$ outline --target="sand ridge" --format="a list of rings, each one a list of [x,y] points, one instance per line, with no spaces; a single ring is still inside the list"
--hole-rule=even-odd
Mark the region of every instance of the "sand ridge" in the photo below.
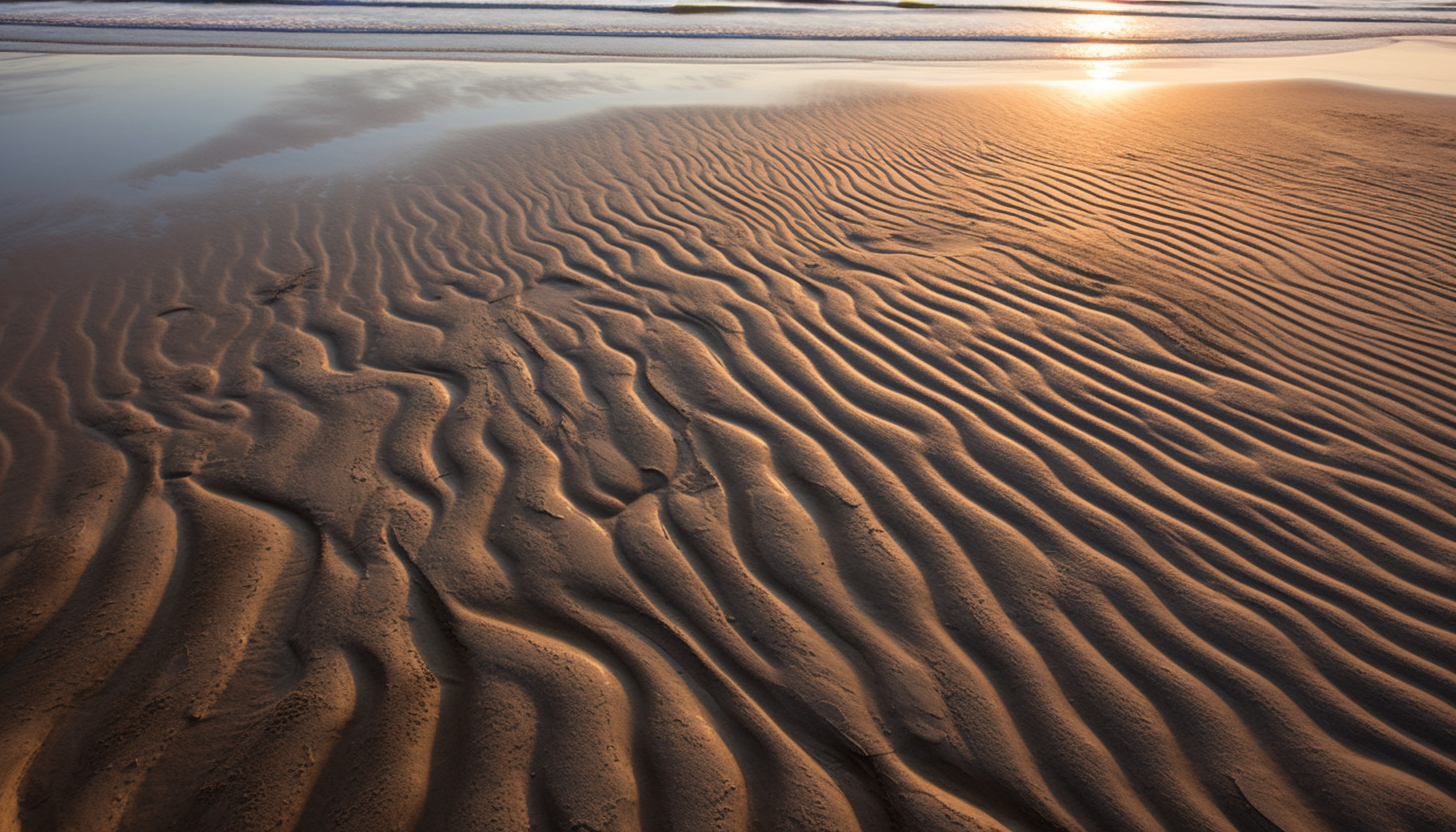
[[[556,829],[1417,830],[1456,823],[1456,284],[1456,103],[1328,84],[1156,88],[1100,99],[1070,89],[878,90],[790,107],[609,113],[556,127],[470,134],[388,177],[309,182],[185,214],[152,236],[32,245],[9,256],[0,335],[0,714],[0,829]]]

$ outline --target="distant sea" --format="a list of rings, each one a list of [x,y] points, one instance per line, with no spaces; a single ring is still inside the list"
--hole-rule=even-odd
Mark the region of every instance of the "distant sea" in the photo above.
[[[0,2],[0,38],[11,50],[27,43],[83,47],[398,52],[420,54],[526,54],[711,58],[719,57],[941,59],[1210,57],[1340,51],[1358,42],[1396,37],[1456,35],[1456,1],[1423,3],[1406,0],[1317,0],[1186,2],[1182,0],[1127,0],[1118,3],[1081,0],[936,0],[835,0],[831,2],[766,2],[762,0],[587,0],[581,3],[546,0],[299,0],[279,3],[76,2]]]

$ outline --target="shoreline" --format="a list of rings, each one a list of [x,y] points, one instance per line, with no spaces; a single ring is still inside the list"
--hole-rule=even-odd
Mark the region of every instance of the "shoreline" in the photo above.
[[[934,27],[901,36],[861,37],[853,29],[830,37],[790,31],[697,31],[685,23],[683,29],[566,33],[547,27],[540,30],[418,31],[271,28],[238,23],[219,28],[175,26],[119,21],[112,25],[7,23],[0,14],[0,51],[101,51],[144,54],[171,53],[342,56],[357,54],[404,59],[497,60],[789,61],[954,62],[1048,61],[1114,57],[1128,60],[1270,58],[1337,53],[1363,49],[1382,42],[1456,39],[1456,24],[1429,27],[1429,31],[1386,29],[1376,20],[1363,31],[1295,33],[1267,37],[1256,32],[1236,36],[1204,38],[1179,34],[1122,39],[1066,24],[1058,34],[1022,34],[1015,25],[1000,33],[954,32],[936,36]],[[1048,18],[1077,18],[1076,10],[1048,12]]]
[[[203,44],[126,42],[137,33],[127,30],[113,30],[116,41],[67,42],[6,39],[4,26],[0,26],[0,55],[157,55],[444,62],[491,64],[560,64],[564,66],[627,64],[760,68],[765,67],[826,68],[836,72],[893,74],[898,68],[912,81],[934,80],[935,73],[959,73],[959,77],[938,82],[973,84],[1079,80],[1089,67],[1114,67],[1144,83],[1186,83],[1255,80],[1332,80],[1408,91],[1448,95],[1456,93],[1456,36],[1379,37],[1288,42],[1289,54],[1236,53],[1225,55],[1176,54],[1167,56],[1147,55],[1135,45],[1079,44],[1075,53],[1044,57],[920,58],[894,54],[782,55],[782,42],[771,42],[765,53],[736,56],[703,55],[701,51],[680,53],[560,51],[542,50],[527,35],[519,48],[503,51],[470,51],[401,49],[398,36],[379,36],[373,49],[367,40],[334,48],[307,41],[296,48],[230,43]],[[653,38],[623,38],[628,43]]]

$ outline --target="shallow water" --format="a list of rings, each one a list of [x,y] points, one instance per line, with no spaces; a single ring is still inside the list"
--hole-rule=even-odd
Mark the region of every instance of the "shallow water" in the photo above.
[[[385,172],[460,130],[559,119],[610,108],[674,105],[736,105],[786,102],[868,84],[980,84],[1028,81],[1077,85],[1093,100],[1141,83],[1315,78],[1370,84],[1411,91],[1456,94],[1456,43],[1433,40],[1411,41],[1348,53],[1266,59],[1134,61],[1107,59],[912,64],[870,63],[732,64],[625,62],[488,62],[157,54],[120,55],[16,54],[0,60],[0,145],[5,148],[6,172],[0,179],[0,240],[69,228],[79,222],[135,223],[131,209],[165,198],[194,196],[225,184],[296,179],[347,171]]]
[[[202,55],[68,55],[17,55],[0,61],[0,145],[5,146],[7,173],[0,181],[0,228],[12,233],[59,228],[81,219],[117,218],[116,207],[136,206],[160,197],[191,196],[226,182],[286,179],[355,170],[379,172],[410,158],[434,139],[460,129],[557,119],[609,107],[697,103],[742,104],[775,98],[762,84],[763,74],[694,65],[490,64],[460,62]]]
[[[0,7],[0,40],[119,47],[369,50],[476,55],[527,52],[599,56],[938,59],[966,60],[1089,57],[1190,57],[1293,54],[1340,49],[1339,42],[1372,38],[1456,35],[1456,4],[1368,0],[1349,2],[1087,2],[1083,0],[1014,0],[984,4],[958,0],[910,9],[889,0],[853,0],[833,3],[711,2],[676,3],[671,0],[596,0],[566,3],[537,0],[394,2],[350,1],[271,4],[17,2]]]

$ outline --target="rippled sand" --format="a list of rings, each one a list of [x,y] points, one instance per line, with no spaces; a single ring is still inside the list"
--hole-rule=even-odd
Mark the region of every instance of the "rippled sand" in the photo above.
[[[1054,87],[925,92],[893,87],[795,107],[617,112],[555,126],[472,133],[390,177],[334,179],[238,192],[230,202],[177,206],[165,230],[35,242],[0,263],[0,829],[681,830],[1439,830],[1456,823],[1456,100],[1311,84],[1153,88],[1101,98]]]

